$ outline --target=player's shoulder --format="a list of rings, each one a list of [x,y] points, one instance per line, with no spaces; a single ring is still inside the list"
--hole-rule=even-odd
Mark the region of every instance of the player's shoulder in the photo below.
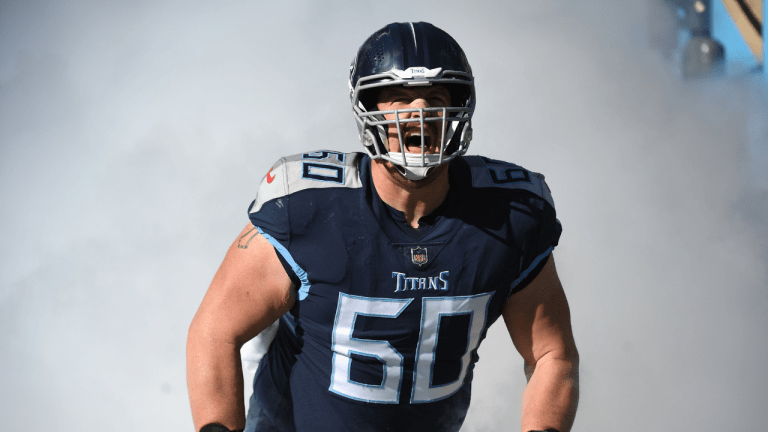
[[[292,195],[302,191],[332,188],[349,188],[354,189],[362,187],[359,170],[359,162],[364,154],[355,152],[349,153],[327,150],[320,150],[297,154],[280,158],[270,169],[263,178],[259,186],[258,193],[252,211],[257,211],[264,203]]]
[[[472,188],[487,190],[488,189],[528,191],[542,198],[554,207],[552,196],[543,174],[531,171],[513,163],[489,158],[482,156],[464,156],[459,159],[466,165]]]

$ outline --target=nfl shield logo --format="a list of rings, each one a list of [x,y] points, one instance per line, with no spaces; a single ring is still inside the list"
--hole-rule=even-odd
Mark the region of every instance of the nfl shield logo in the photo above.
[[[428,262],[427,248],[416,247],[411,249],[412,262],[418,266],[422,266]]]

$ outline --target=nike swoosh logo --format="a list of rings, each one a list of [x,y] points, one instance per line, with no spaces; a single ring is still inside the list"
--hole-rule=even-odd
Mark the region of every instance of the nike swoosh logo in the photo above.
[[[276,177],[276,175],[272,175],[270,176],[271,171],[272,173],[272,167],[269,172],[268,172],[266,176],[267,180],[267,183],[270,184],[273,182]]]

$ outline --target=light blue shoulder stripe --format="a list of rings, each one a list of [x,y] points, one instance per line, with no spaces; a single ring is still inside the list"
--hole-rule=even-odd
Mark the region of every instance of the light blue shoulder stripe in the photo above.
[[[275,248],[288,263],[301,281],[301,286],[298,293],[300,301],[305,299],[308,295],[309,290],[311,287],[306,271],[299,266],[285,247],[271,236],[263,231],[260,227],[256,227],[259,233],[271,244],[275,247]]]
[[[555,247],[551,246],[544,252],[536,257],[528,268],[524,270],[520,276],[513,282],[510,291],[510,293],[514,291],[517,287],[519,283],[525,279],[530,273],[534,269],[539,265],[541,261],[550,255],[554,248]]]

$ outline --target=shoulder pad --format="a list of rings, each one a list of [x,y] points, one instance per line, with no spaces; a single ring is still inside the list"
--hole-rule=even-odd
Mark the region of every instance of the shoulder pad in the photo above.
[[[282,158],[276,162],[262,180],[259,187],[256,199],[249,213],[254,213],[260,210],[263,204],[272,200],[282,198],[303,190],[322,188],[361,188],[362,184],[360,179],[358,163],[363,153],[345,153],[333,151],[322,150],[308,153],[299,154]]]
[[[550,190],[545,181],[544,175],[526,170],[526,169],[515,164],[479,156],[465,156],[464,159],[470,167],[472,180],[472,186],[476,188],[493,188],[520,189],[529,191],[544,199],[554,208],[554,204]]]

